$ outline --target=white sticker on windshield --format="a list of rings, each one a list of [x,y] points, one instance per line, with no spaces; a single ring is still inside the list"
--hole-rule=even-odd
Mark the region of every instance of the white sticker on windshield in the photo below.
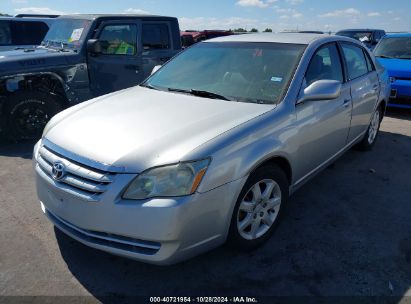
[[[281,77],[271,77],[271,81],[274,82],[282,82],[283,78]]]
[[[69,40],[70,42],[72,41],[76,41],[80,40],[82,33],[84,28],[77,28],[79,29],[74,29]]]

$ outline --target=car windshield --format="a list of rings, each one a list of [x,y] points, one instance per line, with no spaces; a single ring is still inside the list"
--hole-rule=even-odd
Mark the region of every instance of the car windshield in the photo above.
[[[49,47],[68,48],[76,49],[80,48],[87,34],[91,21],[82,19],[56,19],[44,39],[42,45],[51,46]]]
[[[387,37],[387,38],[382,39],[374,51],[376,57],[392,58],[407,59],[411,59],[411,37],[395,37],[391,38]]]
[[[154,89],[174,91],[205,97],[243,102],[249,102],[271,104],[275,104],[279,102],[285,93],[302,53],[306,45],[271,43],[232,42],[208,42],[198,44],[181,53],[146,81],[143,85]]]
[[[357,32],[351,31],[343,31],[345,32],[341,32],[337,33],[337,35],[344,36],[358,40],[362,42],[370,42],[372,39],[372,32],[361,31]]]

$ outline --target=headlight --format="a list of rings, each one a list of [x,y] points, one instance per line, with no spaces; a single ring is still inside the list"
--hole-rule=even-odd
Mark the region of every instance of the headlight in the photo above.
[[[194,193],[197,189],[205,173],[210,162],[210,158],[198,161],[190,162],[183,162],[178,164],[154,168],[144,172],[135,178],[123,195],[124,199],[140,200],[155,197],[173,197],[189,195]]]

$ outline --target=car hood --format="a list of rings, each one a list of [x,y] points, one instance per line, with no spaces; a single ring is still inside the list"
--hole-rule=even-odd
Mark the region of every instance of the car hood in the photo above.
[[[110,94],[70,109],[60,114],[50,122],[51,126],[44,137],[61,148],[84,158],[107,165],[112,165],[126,172],[138,173],[148,168],[155,166],[174,163],[184,160],[186,155],[197,147],[227,131],[274,108],[275,106],[210,99],[181,94],[153,90],[141,87],[136,87]]]
[[[380,64],[384,66],[387,71],[389,76],[392,77],[396,77],[411,78],[411,60],[407,59],[395,59],[377,58]]]
[[[35,70],[53,66],[64,65],[70,63],[70,57],[78,55],[72,51],[62,52],[55,50],[40,48],[30,48],[28,49],[20,49],[0,52],[0,75],[6,75],[20,73],[25,73],[32,70]]]

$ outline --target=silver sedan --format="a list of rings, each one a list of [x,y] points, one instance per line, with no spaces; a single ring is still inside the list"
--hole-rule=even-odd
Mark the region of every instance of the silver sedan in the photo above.
[[[197,44],[181,53],[158,70],[141,85],[97,98],[70,108],[56,115],[45,128],[42,139],[35,145],[33,163],[36,174],[37,190],[43,212],[60,229],[73,238],[89,246],[115,254],[154,264],[175,263],[211,249],[228,241],[236,247],[252,249],[267,241],[273,233],[290,195],[303,184],[353,146],[366,150],[374,145],[385,110],[389,88],[385,78],[380,77],[373,55],[357,41],[345,37],[305,34],[258,34],[223,37]]]

